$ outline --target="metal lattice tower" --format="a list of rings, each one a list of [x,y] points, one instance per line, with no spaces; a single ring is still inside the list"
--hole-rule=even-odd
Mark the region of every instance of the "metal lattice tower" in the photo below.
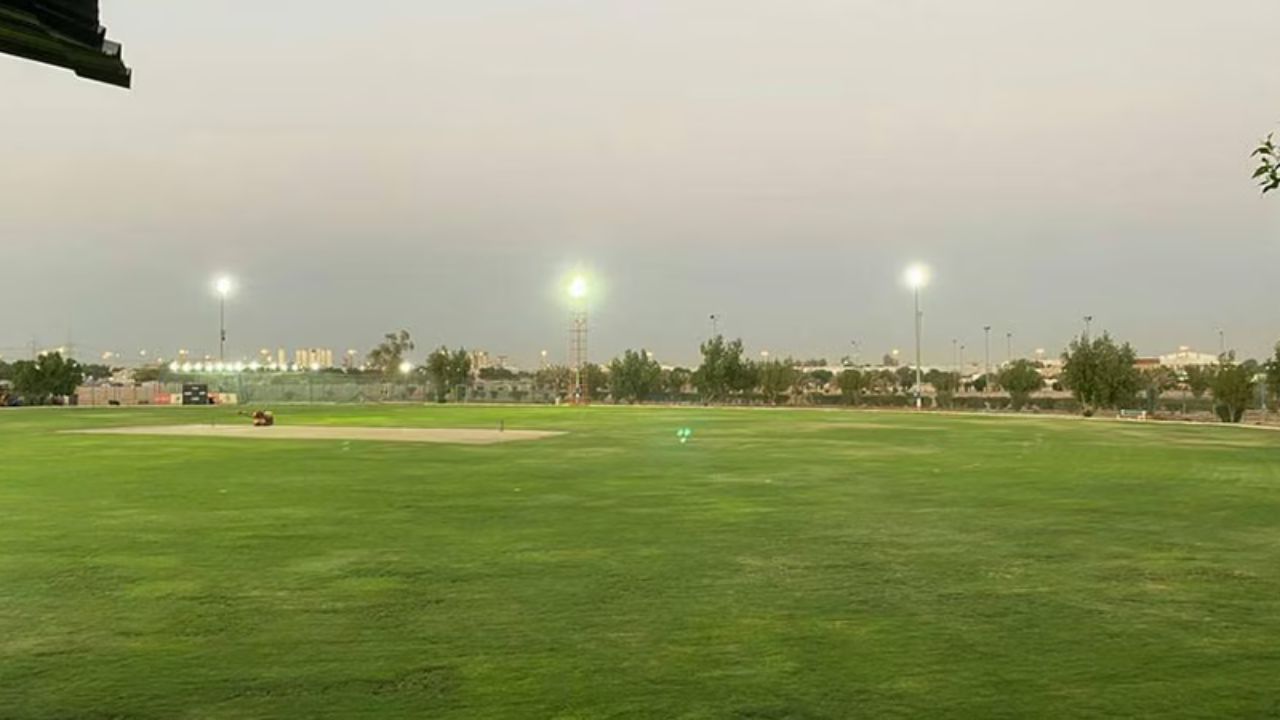
[[[583,298],[575,304],[571,320],[569,354],[573,374],[571,382],[570,402],[576,405],[587,404],[589,397],[584,376],[588,359],[588,319],[586,302]]]

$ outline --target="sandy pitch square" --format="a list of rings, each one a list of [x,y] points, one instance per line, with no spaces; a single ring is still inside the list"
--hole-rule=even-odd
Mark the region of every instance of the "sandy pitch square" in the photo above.
[[[144,426],[65,431],[76,434],[235,438],[244,439],[370,441],[388,442],[486,445],[543,439],[564,434],[560,432],[517,430],[358,427],[279,425],[268,427],[254,427],[250,425],[203,425]]]

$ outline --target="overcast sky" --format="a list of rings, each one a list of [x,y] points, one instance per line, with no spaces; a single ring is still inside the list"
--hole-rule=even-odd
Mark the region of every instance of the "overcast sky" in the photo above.
[[[172,2],[103,0],[104,21],[135,72],[132,92],[88,82],[60,70],[0,56],[4,146],[0,176],[0,352],[12,358],[33,340],[56,346],[70,336],[89,353],[140,349],[217,351],[217,307],[211,279],[226,271],[240,283],[227,311],[233,355],[265,346],[367,348],[385,331],[408,327],[422,350],[443,342],[504,353],[529,365],[543,348],[564,360],[568,322],[561,281],[575,264],[593,271],[592,360],[603,361],[627,347],[649,347],[665,362],[693,363],[713,313],[753,351],[838,358],[858,339],[864,360],[912,343],[911,300],[900,275],[913,260],[930,264],[935,277],[925,293],[926,361],[950,362],[954,337],[980,353],[984,325],[992,325],[996,360],[1012,330],[1017,352],[1061,349],[1086,315],[1149,355],[1187,344],[1215,352],[1221,326],[1230,345],[1261,356],[1280,334],[1280,198],[1261,200],[1249,179],[1252,144],[1280,123],[1276,0],[1080,0],[1070,3],[957,0],[433,0]]]

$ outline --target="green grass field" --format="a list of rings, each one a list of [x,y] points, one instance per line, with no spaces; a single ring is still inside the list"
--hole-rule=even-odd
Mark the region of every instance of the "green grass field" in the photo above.
[[[1280,434],[1234,428],[853,412],[649,409],[645,408],[282,408],[282,423],[568,430],[555,439],[487,447],[58,435],[61,429],[202,421],[245,422],[226,409],[0,410],[0,719],[96,718],[887,718],[1280,717]],[[676,430],[694,428],[690,444],[678,444]]]

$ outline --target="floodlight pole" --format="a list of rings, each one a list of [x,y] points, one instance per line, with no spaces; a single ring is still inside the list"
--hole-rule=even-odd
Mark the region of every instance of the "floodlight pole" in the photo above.
[[[225,363],[225,348],[227,337],[225,322],[225,306],[226,294],[220,292],[220,330],[219,361]]]
[[[992,328],[989,324],[984,327],[984,342],[985,346],[984,369],[984,376],[983,374],[984,384],[983,389],[985,393],[990,382],[991,363],[990,358],[990,333]]]
[[[920,288],[918,282],[913,289],[915,309],[915,358],[916,362],[915,405],[917,410],[922,409],[922,376],[921,353],[922,319],[922,313],[920,307]]]
[[[584,384],[583,377],[587,360],[588,326],[587,302],[585,297],[574,298],[574,308],[571,326],[570,351],[574,374],[571,402],[576,405],[583,405],[588,403],[587,390]]]

